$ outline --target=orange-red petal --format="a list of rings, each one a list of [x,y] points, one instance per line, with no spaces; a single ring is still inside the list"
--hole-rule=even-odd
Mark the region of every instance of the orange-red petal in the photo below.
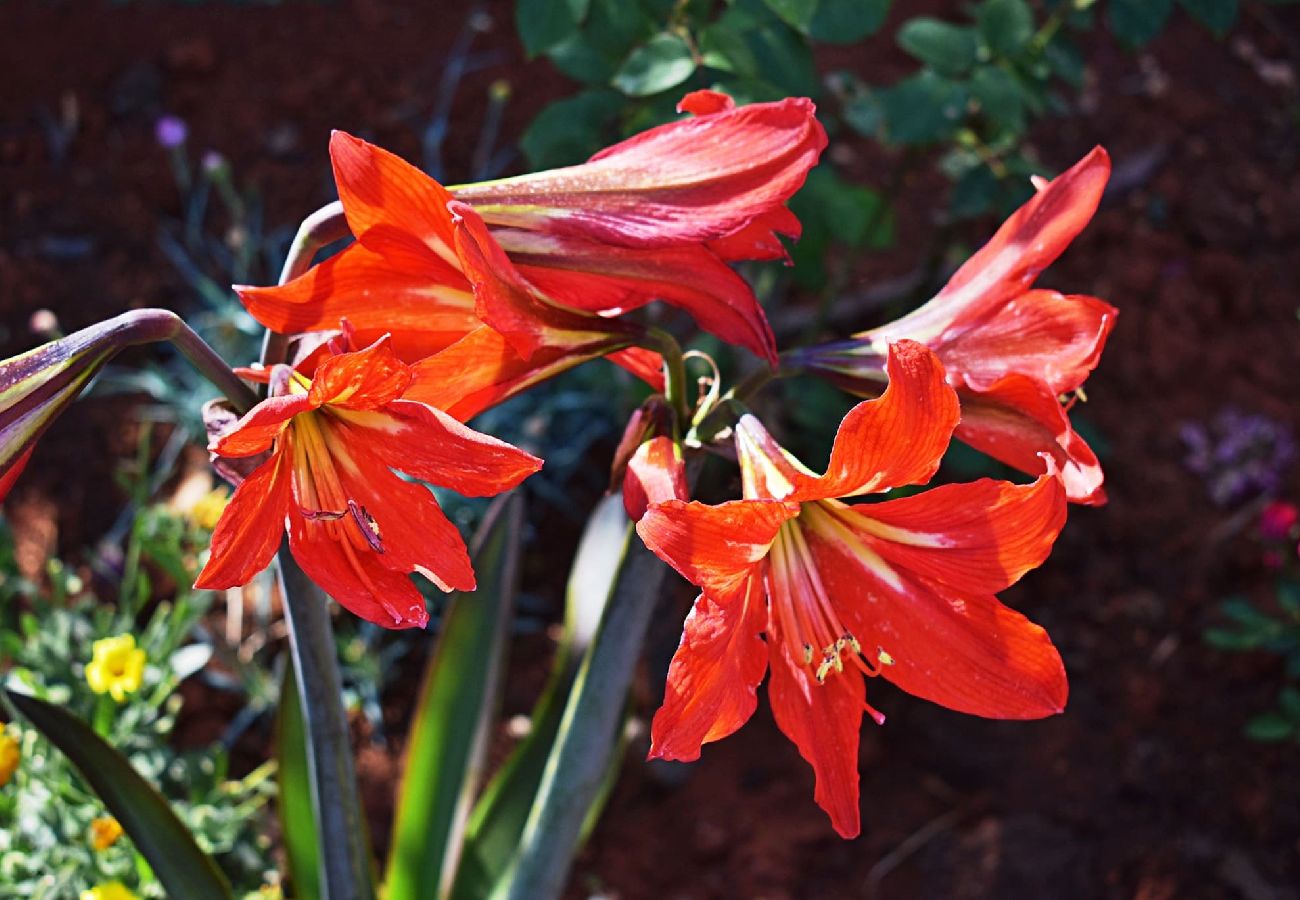
[[[491,496],[513,488],[542,467],[542,460],[505,442],[467,427],[445,412],[420,402],[403,399],[393,402],[381,410],[359,416],[342,416],[339,430],[351,446],[364,446],[386,465],[433,484],[449,488],[465,496]]]
[[[706,113],[651,129],[604,150],[582,165],[456,189],[457,197],[473,204],[490,224],[573,235],[629,247],[654,247],[714,240],[730,235],[784,202],[798,190],[826,144],[826,134],[816,119],[813,102],[800,98],[728,108],[715,97],[687,96],[686,107]]]
[[[285,516],[290,505],[292,481],[291,454],[285,447],[281,449],[244,479],[225,508],[212,535],[209,559],[195,581],[195,587],[201,589],[223,589],[245,585],[270,564],[285,534]]]
[[[1096,147],[1084,158],[1041,189],[1005,221],[990,241],[958,269],[940,293],[913,313],[865,335],[880,341],[910,338],[931,343],[950,331],[996,310],[1000,304],[1024,291],[1065,249],[1091,219],[1099,203],[1110,173],[1110,159],[1104,148]]]
[[[754,570],[766,555],[781,525],[798,513],[798,505],[769,500],[739,500],[712,506],[696,502],[670,500],[650,508],[635,526],[646,546],[686,578],[722,603],[730,602],[743,591]]]
[[[426,346],[430,341],[446,346],[478,324],[471,287],[461,273],[453,271],[446,281],[437,281],[437,272],[422,270],[414,273],[396,268],[388,259],[356,242],[285,285],[270,287],[236,286],[236,291],[251,315],[267,327],[282,334],[335,329],[343,317],[360,333],[394,332],[400,338],[406,332],[420,332]]]
[[[487,326],[481,326],[450,347],[412,366],[416,379],[404,397],[441,409],[462,422],[532,386],[584,362],[626,347],[627,339],[615,334],[598,337],[582,347],[545,347],[524,361],[509,345],[501,334]]]
[[[859,744],[861,721],[865,706],[864,678],[855,668],[848,667],[819,684],[810,668],[791,658],[786,641],[776,634],[769,634],[770,672],[768,691],[774,718],[782,731],[796,746],[815,772],[815,801],[829,815],[833,827],[842,838],[851,839],[860,834],[859,781]]]
[[[940,486],[902,499],[848,507],[842,520],[889,564],[944,584],[957,591],[990,594],[1005,589],[1046,559],[1066,519],[1066,496],[1057,476],[1045,474],[1032,484],[1020,485],[985,478],[972,483]]]
[[[1098,363],[1107,338],[1116,321],[1118,310],[1100,299],[1079,295],[1063,295],[1054,291],[1032,290],[1006,301],[995,312],[936,348],[950,376],[977,390],[988,388],[1007,374],[1017,373],[1041,380],[1057,395],[1078,388]]]
[[[623,484],[623,496],[625,509],[631,521],[639,521],[649,506],[672,499],[685,500],[689,497],[685,466],[680,447],[671,437],[660,435],[641,443],[628,462]]]
[[[269,450],[292,418],[315,407],[310,397],[305,394],[270,397],[260,402],[237,422],[231,431],[223,435],[209,447],[214,454],[225,457],[243,457],[254,456]]]
[[[986,390],[961,389],[961,420],[954,434],[958,439],[1004,463],[1032,475],[1040,475],[1048,469],[1044,454],[1056,461],[1069,501],[1087,505],[1105,504],[1104,475],[1096,455],[1072,427],[1066,410],[1048,386],[1027,376],[1013,374],[1005,377]]]
[[[387,405],[402,395],[413,381],[411,367],[397,358],[392,349],[390,339],[386,336],[361,350],[328,356],[317,366],[308,394],[314,406],[326,405],[347,410],[372,410]]]
[[[415,274],[427,274],[434,282],[455,284],[458,272],[453,248],[451,214],[446,209],[452,197],[440,184],[416,168],[390,152],[340,131],[331,134],[330,149],[336,184],[349,227],[360,242],[370,250],[381,255],[394,267]]]
[[[1033,719],[1061,712],[1069,691],[1060,657],[1044,630],[988,593],[962,592],[902,566],[862,552],[861,546],[819,526],[804,530],[822,580],[840,618],[884,677],[908,692],[954,710],[990,718]]]
[[[35,444],[32,444],[18,456],[16,460],[0,475],[0,501],[3,501],[28,463],[35,448]]]
[[[721,604],[705,593],[700,594],[684,624],[683,636],[669,668],[663,703],[652,720],[650,758],[690,761],[699,758],[702,744],[725,738],[747,722],[757,706],[756,690],[767,668],[767,649],[760,635],[765,629],[767,617],[760,575],[751,576],[744,591],[731,602]]]
[[[554,302],[591,312],[618,313],[634,310],[657,298],[689,313],[703,330],[736,344],[775,364],[775,341],[765,315],[747,282],[703,245],[681,245],[652,249],[624,248],[572,236],[534,233],[500,228],[493,233],[529,281]]]
[[[423,627],[427,623],[428,615],[423,597],[407,575],[387,569],[380,563],[378,554],[367,550],[359,550],[348,541],[332,539],[319,522],[307,522],[300,514],[291,511],[289,518],[290,546],[295,559],[310,579],[337,602],[357,616],[387,628]]]
[[[853,496],[928,481],[936,471],[960,416],[956,393],[946,384],[944,370],[937,357],[923,345],[908,340],[891,345],[887,365],[889,385],[879,398],[858,404],[846,415],[836,434],[826,474],[815,477],[784,462],[785,476],[791,489],[784,493],[771,493],[795,501]],[[758,466],[751,460],[761,455],[782,465],[772,450],[753,449],[776,446],[751,416],[737,427],[737,448],[743,465]]]

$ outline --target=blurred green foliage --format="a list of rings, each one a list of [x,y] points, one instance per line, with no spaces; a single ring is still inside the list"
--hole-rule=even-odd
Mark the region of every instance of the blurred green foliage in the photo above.
[[[1244,597],[1233,597],[1223,602],[1221,610],[1227,624],[1207,629],[1204,636],[1207,643],[1218,649],[1235,652],[1261,652],[1274,655],[1282,659],[1284,680],[1275,709],[1255,716],[1246,724],[1246,734],[1254,740],[1269,742],[1289,740],[1300,742],[1300,582],[1292,575],[1283,574],[1275,581],[1274,609],[1263,609]],[[1286,550],[1294,551],[1293,545]]]
[[[918,64],[915,70],[890,84],[868,84],[852,71],[820,72],[816,59],[820,44],[856,45],[878,35],[891,13],[890,0],[516,0],[516,24],[527,53],[544,56],[583,87],[539,111],[520,143],[533,169],[573,164],[620,138],[673,118],[679,97],[693,89],[716,88],[743,103],[800,95],[815,98],[832,139],[852,133],[904,150],[899,167],[931,158],[952,183],[947,213],[952,220],[1009,212],[1030,196],[1030,175],[1046,174],[1026,146],[1027,135],[1037,122],[1070,112],[1070,95],[1083,87],[1087,66],[1078,40],[1102,23],[1125,47],[1140,47],[1161,32],[1178,6],[1219,36],[1225,35],[1238,18],[1238,0],[979,0],[946,17],[918,16],[900,21],[892,40]],[[806,230],[794,253],[796,284],[808,290],[834,289],[836,279],[824,260],[838,248],[856,251],[886,249],[893,243],[891,184],[850,184],[832,162],[821,164],[793,205]]]
[[[140,617],[101,601],[82,579],[55,559],[48,563],[43,585],[20,577],[9,528],[0,525],[0,666],[6,685],[55,704],[87,722],[123,753],[139,773],[162,791],[202,847],[214,855],[240,894],[257,890],[275,875],[262,809],[273,794],[270,768],[263,767],[238,780],[230,777],[226,750],[220,745],[178,752],[169,742],[181,707],[180,683],[205,667],[213,654],[212,644],[190,640],[208,607],[211,595],[184,588],[192,581],[196,561],[209,539],[208,531],[160,507],[151,507],[138,516],[128,554],[138,547],[137,559],[164,580],[175,574],[183,577],[173,599],[157,603]],[[34,730],[18,720],[3,729],[20,743],[21,759],[11,781],[0,789],[0,898],[67,898],[104,881],[118,880],[144,897],[164,896],[146,863],[125,834],[102,850],[92,846],[91,822],[109,814],[70,763]],[[132,634],[147,660],[142,684],[120,704],[92,692],[84,674],[96,639]],[[143,564],[132,579],[148,580]]]

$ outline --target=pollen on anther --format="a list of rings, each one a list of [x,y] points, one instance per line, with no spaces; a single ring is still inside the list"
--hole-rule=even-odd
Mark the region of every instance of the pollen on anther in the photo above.
[[[804,665],[811,665],[813,660],[814,652],[812,645],[805,643],[803,647]]]
[[[897,661],[887,652],[883,648],[878,646],[877,649],[877,659],[880,664],[886,666],[893,666]]]

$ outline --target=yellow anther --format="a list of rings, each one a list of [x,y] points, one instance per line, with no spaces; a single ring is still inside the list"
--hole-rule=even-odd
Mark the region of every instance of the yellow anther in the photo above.
[[[812,645],[805,643],[803,646],[804,661],[805,665],[811,665],[813,660],[814,651]]]
[[[883,648],[879,647],[877,649],[877,658],[880,664],[886,666],[891,666],[895,664],[895,659],[887,652]]]
[[[827,675],[834,664],[832,658],[825,658],[818,667],[816,671],[815,676],[819,684],[823,684]]]
[[[861,646],[858,640],[850,633],[846,632],[842,639],[851,647],[854,653],[859,654],[861,653]]]

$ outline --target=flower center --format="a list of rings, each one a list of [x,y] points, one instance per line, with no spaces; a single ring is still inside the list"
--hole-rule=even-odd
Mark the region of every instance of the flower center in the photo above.
[[[324,528],[330,539],[341,542],[355,550],[366,549],[379,553],[384,552],[379,524],[365,508],[348,495],[337,467],[356,468],[340,441],[329,441],[329,425],[319,412],[308,412],[295,417],[292,427],[295,477],[294,482],[301,515],[316,527]],[[343,520],[350,520],[354,527],[348,527]]]
[[[779,624],[781,639],[786,643],[790,657],[812,672],[817,683],[823,685],[828,677],[845,671],[846,664],[855,667],[865,676],[874,677],[880,674],[880,666],[893,664],[894,660],[881,648],[876,648],[875,663],[869,660],[859,640],[844,626],[826,589],[797,517],[783,524],[769,552],[768,587],[771,609]],[[880,724],[885,717],[867,703],[865,710]]]

